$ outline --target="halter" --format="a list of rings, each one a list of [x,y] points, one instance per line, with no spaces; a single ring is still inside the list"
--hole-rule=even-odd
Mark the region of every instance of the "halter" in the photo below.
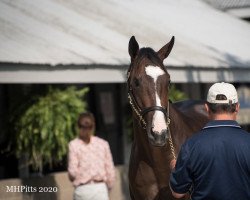
[[[147,125],[146,121],[144,119],[144,115],[148,113],[149,112],[158,110],[159,111],[163,112],[163,113],[166,118],[167,122],[167,130],[169,133],[169,139],[168,139],[170,147],[171,152],[175,160],[176,160],[175,148],[174,147],[173,141],[171,135],[170,127],[170,123],[169,108],[169,102],[168,100],[167,112],[165,108],[161,106],[157,106],[147,107],[143,109],[141,109],[133,95],[132,88],[129,86],[128,96],[129,102],[133,110],[139,119],[139,122],[143,129],[146,129]],[[128,72],[127,83],[129,83],[130,75],[130,68]]]

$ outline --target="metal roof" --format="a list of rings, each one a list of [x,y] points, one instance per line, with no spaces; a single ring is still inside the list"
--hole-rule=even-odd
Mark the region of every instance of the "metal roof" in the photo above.
[[[24,82],[24,78],[12,77],[13,73],[18,73],[18,63],[32,65],[32,71],[29,65],[23,72],[30,78],[35,77],[37,65],[51,65],[51,70],[44,70],[44,77],[48,76],[51,71],[55,72],[59,69],[58,65],[82,65],[87,66],[110,65],[119,70],[119,66],[129,64],[129,56],[127,51],[129,38],[134,35],[141,46],[149,46],[156,50],[158,50],[169,41],[173,34],[176,38],[176,42],[170,56],[165,62],[175,74],[180,74],[178,78],[184,81],[212,81],[229,76],[228,80],[243,80],[242,75],[249,77],[250,59],[249,45],[250,25],[243,21],[221,12],[198,0],[157,0],[153,1],[149,0],[105,0],[70,0],[27,0],[17,1],[1,0],[0,5],[0,63],[0,82],[15,81],[20,78],[20,82]],[[68,76],[57,80],[56,74],[54,78],[55,82],[67,81]],[[84,73],[84,69],[80,71],[74,71],[73,75]],[[48,80],[41,78],[45,81],[53,82],[53,79]],[[221,70],[220,77],[216,69]],[[11,64],[15,65],[11,71]],[[210,72],[212,77],[207,77]],[[120,81],[126,80],[122,77]],[[236,76],[239,69],[240,73]]]
[[[202,0],[206,2],[207,2],[215,7],[219,9],[224,10],[239,8],[250,7],[250,0]]]
[[[204,1],[216,8],[226,12],[237,17],[241,18],[246,19],[250,18],[250,0],[202,0]]]

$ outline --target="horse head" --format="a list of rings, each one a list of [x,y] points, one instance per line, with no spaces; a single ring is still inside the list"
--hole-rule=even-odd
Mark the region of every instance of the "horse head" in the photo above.
[[[131,59],[131,63],[128,72],[128,96],[133,110],[135,115],[140,122],[141,126],[145,129],[148,137],[149,142],[153,145],[158,146],[164,146],[166,142],[169,137],[168,124],[169,126],[169,96],[168,92],[170,83],[170,76],[165,67],[163,63],[164,59],[167,58],[171,51],[174,44],[174,37],[165,45],[157,52],[150,48],[140,48],[134,36],[132,36],[129,42],[129,52]]]

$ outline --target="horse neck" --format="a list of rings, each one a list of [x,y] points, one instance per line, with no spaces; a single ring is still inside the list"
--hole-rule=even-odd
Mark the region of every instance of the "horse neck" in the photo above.
[[[170,116],[169,116],[171,121],[170,126],[170,131],[174,146],[176,152],[174,153],[178,154],[179,151],[181,146],[184,142],[192,133],[193,132],[189,124],[190,122],[186,116],[175,107],[174,107],[171,103],[169,108],[170,110]]]
[[[137,146],[138,143],[138,145],[142,145],[144,147],[146,145],[147,141],[147,136],[146,129],[143,129],[142,126],[136,117],[134,115],[133,119],[133,123],[134,137],[134,142]]]

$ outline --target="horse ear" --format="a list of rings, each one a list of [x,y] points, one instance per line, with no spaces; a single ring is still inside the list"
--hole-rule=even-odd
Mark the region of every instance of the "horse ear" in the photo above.
[[[129,49],[128,47],[129,54],[131,58],[131,61],[135,58],[139,50],[139,46],[134,36],[133,35],[130,39],[129,44]]]
[[[159,57],[162,61],[166,58],[167,58],[171,51],[173,47],[175,39],[175,37],[173,36],[170,41],[170,42],[163,46],[157,53]]]

